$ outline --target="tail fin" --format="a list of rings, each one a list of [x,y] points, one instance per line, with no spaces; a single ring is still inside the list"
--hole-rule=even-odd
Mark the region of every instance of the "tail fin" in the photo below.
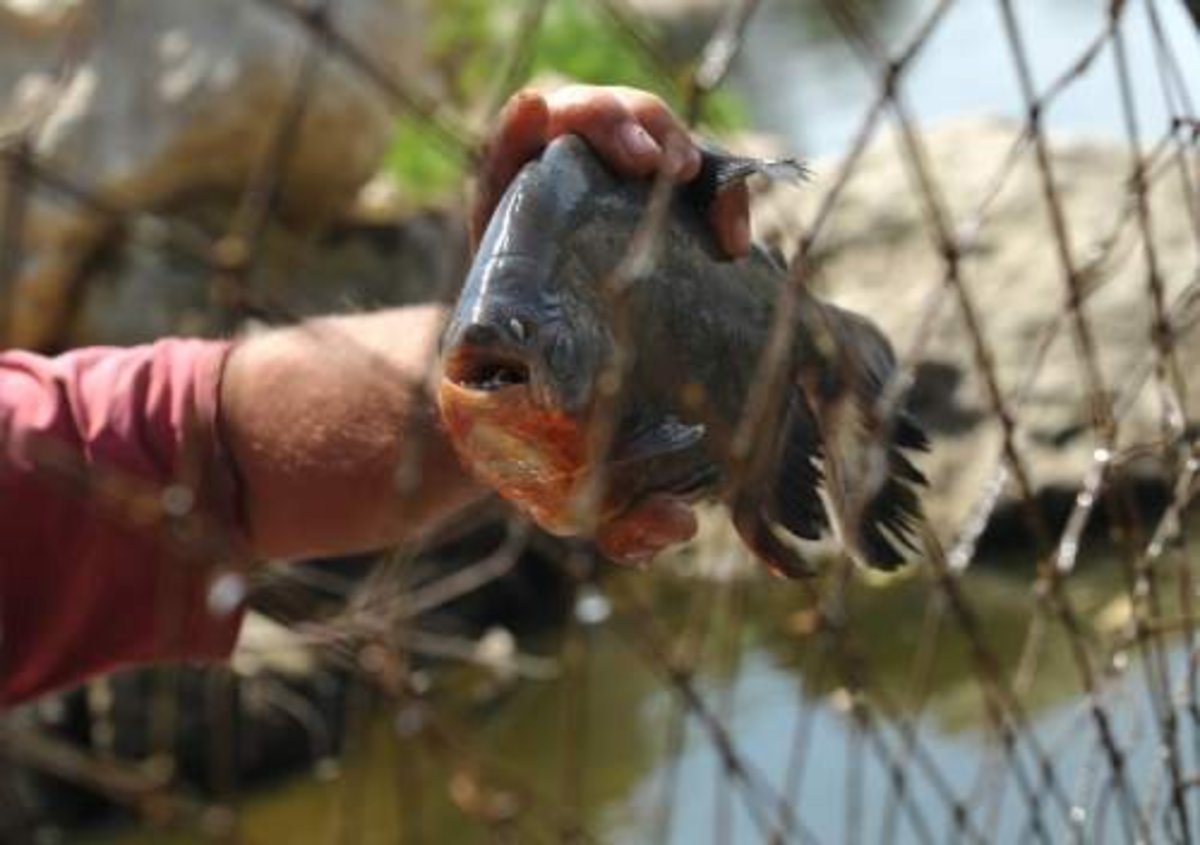
[[[929,450],[928,440],[916,421],[901,409],[886,417],[879,402],[896,372],[895,356],[889,343],[876,326],[860,316],[829,305],[830,325],[837,339],[840,365],[832,378],[837,387],[831,396],[811,397],[819,409],[818,420],[824,446],[826,489],[838,510],[845,539],[868,564],[885,570],[897,569],[916,548],[915,533],[922,517],[918,489],[928,482],[905,453]]]

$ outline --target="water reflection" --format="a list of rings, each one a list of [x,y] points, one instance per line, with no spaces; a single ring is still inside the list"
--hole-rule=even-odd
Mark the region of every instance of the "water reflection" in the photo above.
[[[820,841],[852,840],[854,831],[886,841],[922,841],[922,830],[941,834],[955,829],[954,807],[942,784],[967,806],[971,829],[982,841],[1023,841],[1029,838],[1029,801],[1021,795],[989,719],[978,667],[961,626],[949,617],[940,629],[925,628],[931,592],[913,578],[880,589],[855,583],[847,600],[847,619],[863,669],[856,673],[903,715],[890,720],[883,707],[871,707],[873,739],[854,727],[844,653],[835,667],[819,657],[821,636],[811,631],[810,605],[772,585],[754,591],[747,608],[746,641],[736,677],[704,668],[697,681],[711,703],[732,694],[728,725],[738,751],[781,792],[797,741],[804,743],[803,775],[794,778],[786,793],[806,827]],[[1071,818],[1086,827],[1088,841],[1130,841],[1112,802],[1098,802],[1106,809],[1098,819],[1086,816],[1109,772],[1081,693],[1081,679],[1062,628],[1052,623],[1045,629],[1020,699],[1031,730],[1019,730],[1016,755],[1035,792],[1046,797],[1045,822],[1055,842],[1068,834]],[[612,841],[725,841],[712,833],[721,822],[714,808],[733,791],[718,753],[694,721],[677,761],[661,761],[638,788]],[[1029,579],[1010,571],[978,570],[964,580],[965,595],[1004,677],[1012,678],[1024,654],[1035,609]],[[1137,671],[1105,686],[1100,700],[1128,759],[1138,803],[1149,801],[1159,764],[1157,730]],[[1094,553],[1091,567],[1072,580],[1069,592],[1097,654],[1105,655],[1127,620],[1123,571],[1112,559],[1099,564]],[[669,837],[650,835],[667,775],[678,765]],[[744,841],[766,841],[763,832],[743,804],[735,801],[730,826]],[[903,726],[912,727],[936,776],[906,757]],[[661,691],[643,713],[662,731],[675,711]],[[889,801],[889,759],[905,774],[905,802]],[[1170,646],[1168,657],[1176,684],[1182,679],[1187,656],[1182,646]],[[1036,753],[1055,764],[1057,787],[1039,780]],[[935,646],[920,692],[914,684],[914,664]],[[1064,803],[1048,798],[1052,790],[1061,793]],[[1183,726],[1190,744],[1195,725]]]

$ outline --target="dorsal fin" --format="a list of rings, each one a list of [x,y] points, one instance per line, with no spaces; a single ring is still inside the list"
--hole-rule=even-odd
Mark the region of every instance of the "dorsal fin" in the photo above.
[[[685,200],[705,211],[718,194],[730,186],[744,181],[753,175],[761,175],[773,181],[797,182],[806,180],[810,173],[805,164],[794,158],[762,159],[731,154],[707,142],[699,144],[701,152],[701,168],[697,177],[683,187],[681,193]]]

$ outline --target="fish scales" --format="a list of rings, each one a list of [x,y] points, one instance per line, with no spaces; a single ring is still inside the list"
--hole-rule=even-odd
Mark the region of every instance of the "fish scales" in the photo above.
[[[839,521],[852,551],[867,564],[894,569],[913,548],[920,507],[916,490],[925,480],[904,453],[928,448],[921,430],[905,414],[881,421],[876,404],[896,365],[887,339],[869,321],[800,291],[787,362],[788,382],[755,442],[753,458],[739,467],[730,455],[733,436],[746,410],[788,272],[776,258],[756,245],[745,259],[728,260],[718,251],[705,216],[709,201],[725,186],[758,171],[774,177],[790,168],[705,150],[701,177],[674,195],[648,271],[615,294],[614,275],[649,207],[650,183],[615,177],[580,137],[556,139],[513,180],[489,224],[443,337],[439,403],[448,434],[467,467],[551,530],[570,534],[622,513],[656,492],[726,502],[742,540],[775,572],[795,577],[812,571],[796,547],[780,534],[814,540],[829,527],[828,502],[840,503]],[[612,366],[618,344],[631,355],[615,404],[597,399],[599,382]],[[593,455],[591,432],[601,410],[617,413],[616,433],[606,455]],[[602,464],[606,483],[594,512],[580,511],[579,496],[592,472]]]

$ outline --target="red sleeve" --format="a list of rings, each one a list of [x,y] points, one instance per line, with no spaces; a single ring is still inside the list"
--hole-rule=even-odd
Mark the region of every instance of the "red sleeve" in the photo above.
[[[122,665],[169,660],[214,659],[228,655],[240,627],[240,609],[213,610],[208,599],[213,578],[234,566],[238,545],[236,480],[222,447],[218,422],[219,383],[229,344],[211,341],[167,340],[145,347],[81,349],[52,359],[21,352],[0,352],[0,705],[10,704]]]

